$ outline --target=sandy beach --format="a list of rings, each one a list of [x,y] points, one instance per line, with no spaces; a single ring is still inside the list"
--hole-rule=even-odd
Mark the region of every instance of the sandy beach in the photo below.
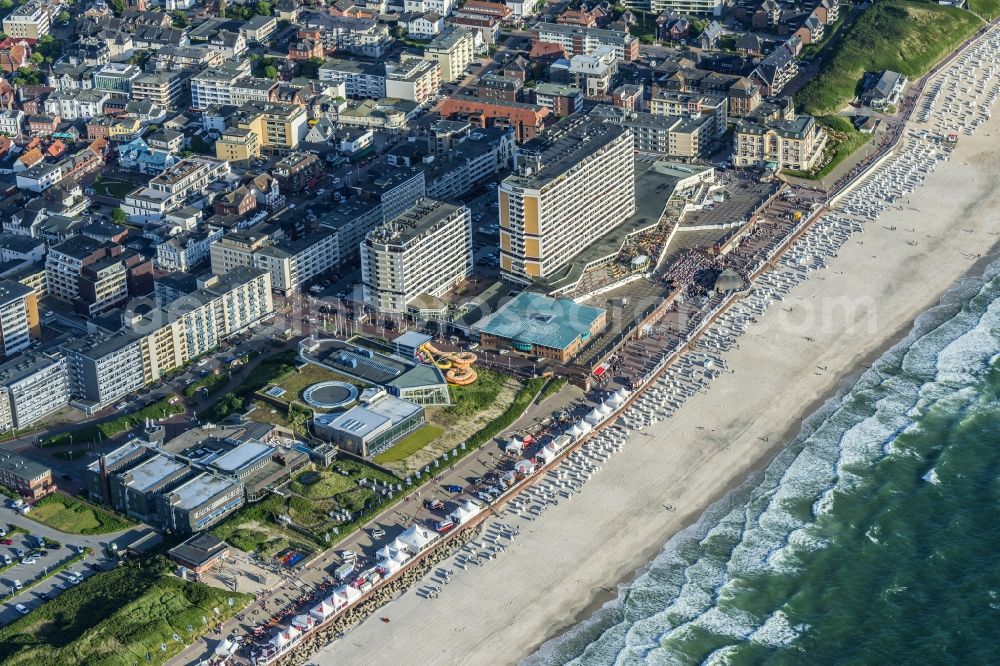
[[[531,523],[520,522],[522,536],[490,564],[459,572],[436,600],[421,599],[412,589],[377,613],[392,620],[390,626],[371,619],[310,658],[317,664],[513,664],[589,613],[658,552],[667,538],[698,518],[704,509],[772,458],[798,428],[799,421],[834,392],[843,379],[859,372],[865,361],[907,332],[915,316],[939,301],[941,294],[977,264],[977,258],[990,252],[1000,228],[1000,116],[981,126],[975,137],[962,137],[950,161],[940,165],[899,209],[893,209],[848,242],[825,270],[814,273],[777,307],[771,307],[726,356],[730,369],[705,392],[697,394],[673,417],[632,436],[622,453],[612,458],[572,501],[563,501]],[[664,504],[677,506],[677,512],[665,511]]]

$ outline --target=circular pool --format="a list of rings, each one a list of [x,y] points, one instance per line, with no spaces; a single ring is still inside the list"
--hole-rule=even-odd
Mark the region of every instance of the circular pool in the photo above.
[[[355,401],[358,396],[358,389],[349,383],[337,381],[328,381],[310,385],[303,393],[303,400],[311,406],[317,409],[330,410],[342,407]]]

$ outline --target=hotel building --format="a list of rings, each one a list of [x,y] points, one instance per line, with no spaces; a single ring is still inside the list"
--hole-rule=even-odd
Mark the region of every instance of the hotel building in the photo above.
[[[501,272],[504,279],[524,283],[551,275],[585,247],[625,221],[635,212],[633,137],[628,129],[587,116],[570,116],[522,147],[517,154],[517,174],[506,177],[498,190],[500,226]]]

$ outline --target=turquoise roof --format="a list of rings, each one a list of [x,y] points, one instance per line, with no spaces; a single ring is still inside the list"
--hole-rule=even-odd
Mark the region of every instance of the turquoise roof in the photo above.
[[[603,309],[578,304],[570,299],[548,297],[540,293],[522,292],[503,307],[484,324],[479,327],[481,333],[508,339],[515,343],[529,344],[555,349],[565,349],[578,339],[588,337],[594,323],[606,313]]]

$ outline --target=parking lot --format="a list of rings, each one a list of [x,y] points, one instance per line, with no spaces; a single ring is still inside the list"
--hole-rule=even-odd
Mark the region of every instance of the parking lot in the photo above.
[[[9,499],[0,510],[0,529],[6,533],[0,540],[0,595],[17,594],[0,604],[0,626],[4,626],[37,608],[75,584],[71,579],[71,574],[78,574],[81,580],[104,568],[113,567],[113,561],[104,554],[104,545],[95,537],[67,535],[33,522],[27,517],[21,516],[11,508]],[[47,578],[51,571],[78,555],[81,549],[90,549],[90,553],[82,560],[67,569]],[[42,539],[48,539],[49,548],[40,546]],[[36,585],[32,584],[40,578],[45,579]],[[24,613],[17,609],[18,604],[23,607]],[[12,531],[15,526],[25,531]],[[60,544],[56,549],[53,542]]]

